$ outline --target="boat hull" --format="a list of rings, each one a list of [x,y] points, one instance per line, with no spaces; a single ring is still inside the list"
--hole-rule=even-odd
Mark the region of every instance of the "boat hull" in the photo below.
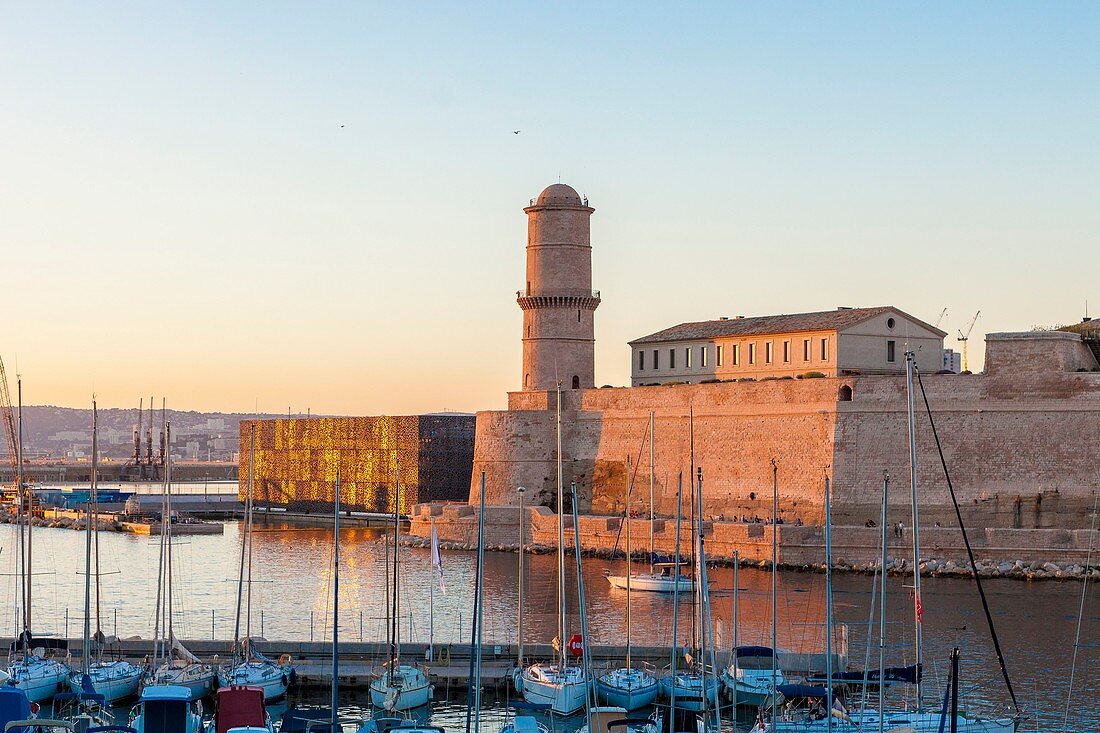
[[[141,668],[124,661],[94,664],[88,672],[94,692],[103,695],[107,704],[114,704],[137,696],[143,675]],[[86,692],[82,681],[83,673],[78,671],[69,676],[68,683],[72,692]]]
[[[941,714],[931,712],[921,713],[898,711],[887,711],[883,727],[888,731],[898,729],[911,730],[915,733],[938,733],[941,729]],[[826,719],[815,720],[779,721],[774,727],[769,721],[759,722],[752,728],[753,733],[823,733],[829,730],[829,723]],[[1015,733],[1015,723],[1009,719],[968,718],[957,716],[957,733]],[[878,729],[878,710],[869,710],[865,714],[853,713],[848,721],[833,717],[831,729],[835,733],[853,733]],[[948,721],[943,723],[945,731],[950,727]]]
[[[640,574],[630,576],[630,587],[631,591],[670,593],[678,591],[682,593],[691,593],[694,589],[694,583],[692,578],[684,576],[675,577],[656,574]],[[609,582],[614,588],[626,589],[627,576],[607,576]]]
[[[757,707],[765,701],[773,689],[770,670],[764,675],[752,675],[749,670],[741,670],[741,676],[737,677],[737,670],[732,667],[723,672],[721,679],[726,696],[731,702],[735,701],[738,706],[746,706]],[[777,678],[778,684],[784,684],[785,680],[781,672],[777,671]]]
[[[170,685],[182,687],[188,689],[192,701],[200,700],[213,694],[218,675],[215,669],[207,665],[192,664],[180,669],[166,669],[162,667],[150,678],[146,679],[145,686],[155,686]]]
[[[631,711],[652,705],[657,698],[659,687],[657,680],[651,676],[636,670],[617,670],[597,678],[595,685],[598,696],[606,705]]]
[[[9,685],[24,691],[29,701],[37,703],[49,700],[64,687],[71,671],[59,662],[47,659],[40,659],[25,663],[20,662],[10,665],[7,671],[7,677],[4,681]]]
[[[717,701],[718,687],[717,680],[707,677],[705,687],[701,677],[694,675],[686,675],[678,674],[674,681],[672,677],[665,677],[660,680],[660,693],[662,698],[671,702],[673,689],[675,686],[676,708],[680,710],[699,712],[704,710],[704,686],[706,708],[713,708]]]
[[[432,698],[433,689],[426,675],[419,669],[410,665],[400,665],[396,676],[402,681],[397,685],[391,684],[391,677],[388,670],[374,679],[369,687],[372,705],[377,708],[393,711],[411,710],[428,704]]]
[[[289,685],[290,668],[279,666],[269,663],[245,662],[231,668],[219,670],[218,675],[219,685],[223,687],[234,685],[254,686],[263,689],[265,703],[284,698]]]
[[[588,681],[582,677],[573,679],[559,680],[532,673],[532,667],[524,671],[522,682],[524,699],[529,703],[537,705],[549,705],[553,712],[560,715],[569,715],[578,711],[585,705],[587,699]]]

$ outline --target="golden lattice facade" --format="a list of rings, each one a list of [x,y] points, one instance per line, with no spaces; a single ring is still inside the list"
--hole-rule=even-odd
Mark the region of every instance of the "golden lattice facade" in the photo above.
[[[242,421],[240,425],[240,496],[244,499],[252,475],[254,502],[263,505],[277,505],[304,511],[320,511],[333,504],[336,475],[341,476],[341,502],[350,510],[389,512],[393,511],[397,480],[400,476],[402,514],[421,501],[466,500],[472,468],[474,437],[474,416],[444,414],[440,415],[284,419]],[[255,455],[250,451],[254,435]]]

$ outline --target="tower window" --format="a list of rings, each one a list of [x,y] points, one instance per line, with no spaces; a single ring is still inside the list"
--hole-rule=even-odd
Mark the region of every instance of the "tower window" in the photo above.
[[[723,345],[716,345],[716,366],[723,366]]]
[[[748,353],[748,361],[750,365],[754,365],[756,362],[756,343],[750,343]]]
[[[738,366],[740,362],[740,351],[739,344],[732,344],[732,363],[734,366]]]
[[[691,369],[692,365],[692,347],[685,347],[685,368]]]
[[[804,339],[803,344],[803,362],[810,362],[810,339]]]
[[[581,310],[578,309],[577,312],[577,321],[580,322],[581,320]]]
[[[821,338],[821,361],[828,361],[828,338]]]
[[[770,341],[765,343],[765,363],[770,364],[773,362],[773,343]]]
[[[572,389],[576,390],[580,388],[579,376],[575,375],[572,378]]]
[[[659,362],[659,349],[654,349],[652,353],[653,361],[653,369],[656,370],[660,369]]]
[[[675,348],[669,348],[669,369],[675,369],[676,367],[675,352]]]
[[[525,388],[529,388],[531,382],[530,375],[531,374],[527,373],[524,378],[524,384]]]
[[[896,359],[896,345],[894,340],[888,340],[886,343],[886,361],[889,363],[894,363]]]
[[[708,364],[707,346],[705,345],[700,347],[700,366],[705,368]]]
[[[645,367],[645,350],[639,350],[638,355],[638,371],[644,371]]]
[[[791,348],[791,341],[787,340],[783,342],[783,359],[784,363],[789,363],[791,360],[790,354]]]

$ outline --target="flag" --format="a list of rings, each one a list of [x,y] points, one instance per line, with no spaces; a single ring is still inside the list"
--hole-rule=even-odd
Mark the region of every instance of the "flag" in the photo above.
[[[915,609],[916,617],[918,624],[922,622],[923,608],[920,598],[919,594],[915,594]]]
[[[438,572],[439,582],[439,586],[442,593],[446,594],[443,569],[442,565],[439,541],[433,521],[431,528],[431,554],[433,569]]]

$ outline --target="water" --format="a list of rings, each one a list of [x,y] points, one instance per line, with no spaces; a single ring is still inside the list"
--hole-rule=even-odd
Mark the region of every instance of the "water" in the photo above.
[[[1061,730],[1081,583],[1030,583],[999,579],[985,583],[1019,701],[1031,716],[1022,730]],[[254,555],[252,634],[276,640],[324,640],[331,636],[331,529],[256,525]],[[924,630],[928,705],[938,705],[949,652],[956,645],[962,649],[962,690],[971,709],[1002,714],[1009,705],[972,580],[930,578],[923,580]],[[180,537],[175,547],[176,634],[186,638],[232,639],[240,554],[239,523],[229,522],[223,535]],[[151,637],[159,539],[119,533],[101,533],[101,626],[106,634]],[[35,531],[35,633],[79,636],[82,631],[84,534],[71,530],[42,528]],[[347,641],[385,639],[385,551],[378,529],[342,529],[341,638]],[[779,647],[823,649],[824,579],[819,574],[784,572],[779,578]],[[444,556],[446,593],[434,592],[435,643],[468,642],[475,553],[455,551]],[[517,554],[486,553],[484,641],[507,643],[515,641]],[[1075,687],[1077,730],[1100,730],[1100,652],[1097,645],[1100,593],[1093,585],[1088,594]],[[607,562],[585,559],[583,567],[592,643],[621,643],[625,636],[624,591],[612,589],[603,577]],[[525,641],[548,642],[553,634],[556,603],[556,557],[550,554],[526,558]],[[406,640],[428,641],[430,560],[427,550],[402,548],[402,633]],[[850,663],[862,667],[871,583],[870,576],[836,576],[834,598],[837,621],[846,624]],[[743,567],[740,576],[738,643],[770,643],[770,572]],[[632,597],[632,627],[635,643],[663,645],[671,643],[672,597],[635,592]],[[912,663],[912,605],[906,579],[892,578],[888,581],[889,665]],[[727,649],[733,642],[731,569],[711,570],[713,616],[721,646]],[[15,526],[0,525],[5,577],[0,598],[7,628],[16,629]],[[435,713],[448,729],[461,729],[454,706],[440,705]],[[690,608],[680,609],[681,642],[691,634]],[[575,607],[574,561],[569,557],[567,585],[570,605]]]

